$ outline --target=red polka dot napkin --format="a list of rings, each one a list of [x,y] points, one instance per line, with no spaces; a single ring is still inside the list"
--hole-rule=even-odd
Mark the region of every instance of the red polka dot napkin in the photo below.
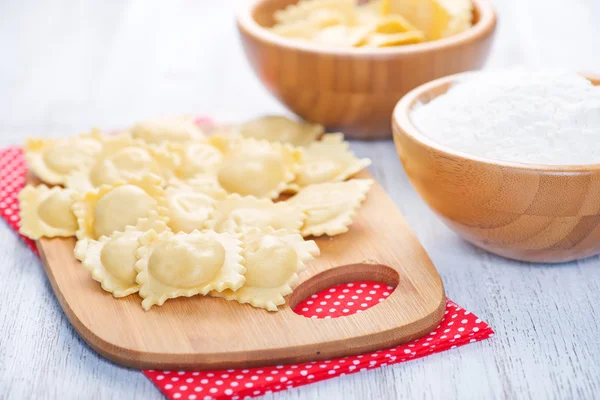
[[[411,360],[459,346],[488,338],[493,335],[492,329],[474,315],[448,300],[444,319],[440,325],[427,336],[407,344],[366,354],[324,361],[318,361],[289,365],[281,365],[259,368],[213,371],[159,371],[151,370],[143,371],[167,397],[174,399],[238,399],[263,395],[332,378]],[[309,318],[335,318],[359,312],[385,300],[394,288],[375,282],[357,282],[339,285],[315,294],[297,306],[296,312]]]
[[[27,169],[23,154],[23,150],[19,147],[10,147],[5,149],[0,150],[0,214],[13,230],[18,232],[20,225],[18,195],[21,188],[25,185]],[[34,241],[28,238],[21,236],[27,245],[31,248],[33,252],[39,255],[36,247]]]
[[[170,399],[228,399],[232,400],[263,395],[332,378],[411,360],[488,338],[493,335],[493,330],[477,317],[448,300],[444,318],[440,325],[429,335],[407,344],[366,354],[325,361],[318,361],[292,365],[284,365],[247,369],[233,369],[217,371],[163,371],[147,370],[142,372]],[[392,287],[375,282],[355,282],[339,285],[316,293],[298,305],[295,312],[308,318],[335,318],[360,312],[381,302],[393,291]],[[25,183],[26,167],[22,149],[17,146],[0,150],[0,216],[17,232],[20,224],[19,216],[18,193]],[[37,254],[34,242],[23,237],[26,244]]]

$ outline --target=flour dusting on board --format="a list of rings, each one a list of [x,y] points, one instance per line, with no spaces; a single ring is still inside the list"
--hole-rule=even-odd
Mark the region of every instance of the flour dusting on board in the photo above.
[[[600,164],[600,87],[595,87],[586,78],[571,72],[551,70],[541,71],[508,70],[469,74],[446,93],[426,104],[417,106],[412,114],[412,120],[421,132],[437,142],[450,148],[477,156],[515,162],[558,165]]]

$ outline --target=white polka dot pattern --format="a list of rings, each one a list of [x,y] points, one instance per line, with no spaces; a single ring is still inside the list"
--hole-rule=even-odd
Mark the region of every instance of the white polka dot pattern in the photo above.
[[[269,367],[215,371],[208,372],[204,371],[193,372],[187,371],[162,371],[148,370],[144,372],[167,397],[174,399],[239,399],[258,396],[345,375],[411,360],[488,338],[493,335],[492,329],[474,315],[448,300],[444,318],[441,324],[430,334],[408,344],[357,356],[344,357],[339,359]],[[334,318],[354,314],[377,304],[389,296],[393,288],[377,282],[356,282],[339,285],[322,291],[301,302],[294,311],[308,318]],[[186,383],[180,384],[183,379]]]
[[[411,343],[371,353],[332,360],[311,362],[300,364],[258,368],[215,371],[163,371],[147,370],[142,372],[169,398],[192,400],[229,399],[233,400],[259,396],[332,378],[411,360],[488,338],[493,335],[493,330],[479,318],[448,300],[444,318],[441,324],[430,334]],[[308,318],[335,318],[360,312],[379,303],[389,296],[394,288],[375,282],[356,282],[339,285],[322,291],[301,302],[294,311]],[[25,183],[26,169],[22,148],[12,147],[0,151],[0,216],[17,232],[19,227],[19,214],[18,193]],[[28,246],[37,254],[35,243],[27,238],[23,238]],[[198,119],[199,124],[206,123],[206,119]]]
[[[18,232],[20,225],[19,206],[18,195],[21,189],[25,186],[27,170],[22,148],[18,147],[11,147],[0,150],[0,215],[8,224],[12,229]],[[27,245],[37,254],[38,254],[34,241],[28,238],[21,236]]]

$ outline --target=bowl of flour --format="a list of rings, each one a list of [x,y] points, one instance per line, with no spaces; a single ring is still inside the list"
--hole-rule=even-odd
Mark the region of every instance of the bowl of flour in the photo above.
[[[448,226],[466,240],[495,254],[519,260],[537,262],[565,262],[600,254],[600,85],[600,80],[566,71],[552,70],[535,71],[516,69],[453,75],[430,82],[415,89],[402,98],[394,110],[392,122],[396,147],[405,170],[414,187],[427,204],[441,217]]]

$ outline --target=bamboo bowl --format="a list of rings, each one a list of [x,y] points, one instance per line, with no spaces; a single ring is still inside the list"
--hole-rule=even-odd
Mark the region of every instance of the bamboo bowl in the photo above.
[[[449,76],[418,87],[406,95],[397,105],[393,114],[392,123],[396,148],[409,179],[421,197],[442,219],[449,227],[468,242],[501,256],[524,261],[541,262],[565,262],[600,254],[600,165],[564,166],[553,166],[505,162],[482,158],[455,151],[437,143],[422,134],[411,122],[410,113],[416,103],[425,103],[445,92],[459,76]],[[596,85],[600,85],[600,80],[587,76]]]
[[[238,12],[237,23],[246,55],[257,76],[270,92],[292,111],[305,120],[322,124],[332,130],[341,130],[350,137],[361,139],[375,139],[391,137],[390,116],[397,101],[410,90],[428,81],[451,74],[480,68],[487,58],[496,24],[496,13],[486,0],[474,0],[474,26],[467,31],[444,39],[426,43],[379,49],[330,49],[281,37],[264,28],[274,25],[273,12],[296,2],[298,0],[251,0]]]

